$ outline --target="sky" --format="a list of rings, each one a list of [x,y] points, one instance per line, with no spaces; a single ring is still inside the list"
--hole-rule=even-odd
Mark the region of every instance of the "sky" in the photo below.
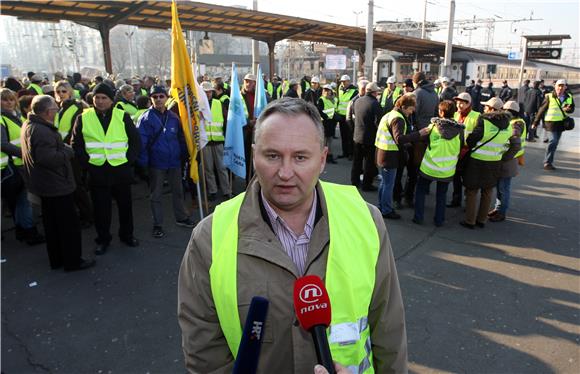
[[[575,52],[575,64],[580,66],[580,48],[579,31],[580,11],[579,0],[542,1],[504,0],[455,0],[456,8],[455,19],[492,18],[499,20],[507,20],[537,18],[542,20],[523,22],[495,22],[494,46],[507,53],[508,49],[518,51],[521,44],[521,35],[558,34],[569,34],[573,39],[564,42],[564,56],[571,56]],[[274,13],[355,26],[357,19],[355,12],[363,12],[358,17],[359,26],[366,25],[367,21],[368,0],[258,0],[258,10]],[[423,21],[424,0],[374,0],[374,20],[402,20],[408,18],[415,21]],[[449,0],[428,0],[427,21],[447,22],[449,14]],[[471,46],[478,48],[484,48],[486,37],[486,27],[481,27],[472,31]],[[254,5],[252,0],[213,0],[214,4],[231,6],[240,5],[250,8]],[[455,30],[454,43],[467,45],[469,41],[469,30]],[[447,37],[447,26],[442,26],[442,30],[433,34],[432,39],[445,41]]]

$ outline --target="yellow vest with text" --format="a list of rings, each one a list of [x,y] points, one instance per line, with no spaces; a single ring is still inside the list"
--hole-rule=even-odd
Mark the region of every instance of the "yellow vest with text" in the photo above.
[[[568,115],[560,109],[560,106],[558,102],[560,100],[552,94],[548,95],[549,101],[549,105],[544,118],[544,121],[551,122],[556,122],[563,121]],[[562,106],[566,105],[570,105],[573,103],[572,94],[567,94],[565,101],[560,105]]]
[[[56,114],[54,124],[62,138],[63,139],[68,135],[73,125],[72,121],[76,113],[80,110],[75,103],[71,105],[61,114],[60,112]]]
[[[6,116],[2,115],[1,118],[7,132],[9,142],[17,147],[21,147],[21,126]],[[10,156],[4,152],[0,152],[0,169],[4,169],[8,164]],[[15,157],[13,155],[12,160],[15,166],[22,166],[23,162],[21,158]]]
[[[432,177],[443,179],[452,177],[455,173],[461,146],[462,146],[459,133],[451,139],[446,139],[442,137],[437,126],[431,123],[431,130],[429,138],[429,143],[422,161],[420,167],[421,172]]]
[[[405,122],[405,126],[404,133],[405,135],[407,128],[407,123],[405,117],[401,113],[396,110],[392,110],[384,116],[382,118],[379,124],[376,136],[375,142],[375,146],[379,149],[386,151],[398,151],[399,148],[392,136],[389,130],[392,121],[396,118],[401,118]]]
[[[477,149],[470,154],[472,158],[484,161],[500,161],[507,148],[509,147],[508,142],[513,132],[513,128],[511,124],[505,129],[501,130],[492,123],[486,119],[483,120],[484,126],[484,134],[482,138],[476,145]],[[493,137],[492,141],[486,142]],[[499,135],[495,136],[498,131],[499,131]],[[485,145],[479,146],[485,143]]]
[[[225,140],[224,135],[223,129],[224,121],[222,105],[222,101],[217,99],[211,99],[211,105],[212,121],[206,124],[206,132],[208,140],[209,141],[223,142]]]
[[[86,109],[82,115],[82,133],[84,138],[86,151],[89,156],[89,163],[96,166],[102,166],[106,161],[113,166],[118,166],[127,163],[126,153],[128,149],[128,137],[125,130],[125,125],[123,119],[125,112],[118,108],[114,107],[112,113],[111,120],[105,135],[104,130],[96,113],[94,108]]]
[[[352,88],[349,89],[345,91],[341,89],[339,89],[339,95],[338,100],[337,113],[343,116],[347,116],[346,115],[348,104],[356,92],[356,89]]]
[[[374,373],[368,317],[369,309],[375,284],[375,271],[380,248],[380,242],[377,229],[366,203],[354,187],[320,182],[327,206],[330,241],[326,270],[325,283],[331,303],[332,313],[331,325],[327,331],[328,339],[333,359],[347,367],[354,373]],[[212,226],[212,264],[209,271],[212,294],[221,328],[234,359],[237,355],[243,328],[238,311],[237,272],[238,218],[245,194],[240,194],[235,198],[219,205],[214,212]],[[357,252],[352,252],[352,246],[346,243],[357,243]]]

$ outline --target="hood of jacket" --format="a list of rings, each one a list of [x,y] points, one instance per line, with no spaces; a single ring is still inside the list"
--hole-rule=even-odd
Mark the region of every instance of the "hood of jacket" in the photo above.
[[[459,123],[452,119],[442,118],[432,118],[431,122],[436,126],[439,132],[444,139],[448,140],[453,138],[464,131],[465,127],[464,125]]]
[[[37,115],[33,113],[29,113],[28,116],[28,121],[31,122],[45,125],[52,129],[55,129],[56,131],[56,128],[53,123],[51,123],[45,120]]]
[[[420,88],[426,91],[431,92],[435,92],[435,85],[432,83],[428,81],[422,81],[420,85],[416,88],[418,89]]]
[[[483,113],[481,114],[481,118],[486,119],[489,121],[497,127],[502,130],[507,128],[509,125],[510,120],[512,119],[512,115],[510,113],[504,112],[491,112],[489,113]]]

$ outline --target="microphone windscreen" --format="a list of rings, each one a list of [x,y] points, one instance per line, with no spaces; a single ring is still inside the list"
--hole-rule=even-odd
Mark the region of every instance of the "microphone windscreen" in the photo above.
[[[265,323],[268,309],[269,301],[262,297],[256,296],[252,298],[242,335],[236,359],[233,370],[233,374],[249,374],[256,373],[258,365],[260,350],[264,334]]]
[[[331,321],[331,307],[329,297],[321,278],[315,275],[310,275],[297,279],[294,284],[294,291],[293,295],[295,312],[298,319],[303,328],[308,331],[314,326],[319,325],[329,326]]]

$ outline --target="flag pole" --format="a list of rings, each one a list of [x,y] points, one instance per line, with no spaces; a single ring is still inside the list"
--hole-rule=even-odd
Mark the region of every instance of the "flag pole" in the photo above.
[[[197,144],[199,154],[200,152],[201,174],[201,178],[203,185],[203,191],[204,203],[207,214],[209,214],[209,208],[207,188],[205,176],[205,163],[204,158],[203,151],[201,147],[201,136]],[[196,63],[192,62],[191,67],[193,73],[193,77],[196,84],[197,80],[197,74],[198,72],[196,68],[197,67]],[[200,127],[200,135],[201,133],[201,128],[202,122],[200,119],[199,123]],[[205,117],[203,120],[203,125],[205,125]],[[199,92],[198,90],[198,95],[202,95]],[[192,57],[194,53],[192,49]]]
[[[189,99],[189,89],[187,84],[186,83],[184,87],[185,89],[185,99],[188,118],[188,123],[190,130],[192,126],[191,113]],[[200,217],[200,221],[204,218],[203,207],[201,199],[201,193],[199,179],[196,185],[197,190],[198,204]],[[199,147],[198,145],[198,149],[199,151]],[[192,155],[189,156],[192,157]],[[193,159],[192,162],[194,161]]]

